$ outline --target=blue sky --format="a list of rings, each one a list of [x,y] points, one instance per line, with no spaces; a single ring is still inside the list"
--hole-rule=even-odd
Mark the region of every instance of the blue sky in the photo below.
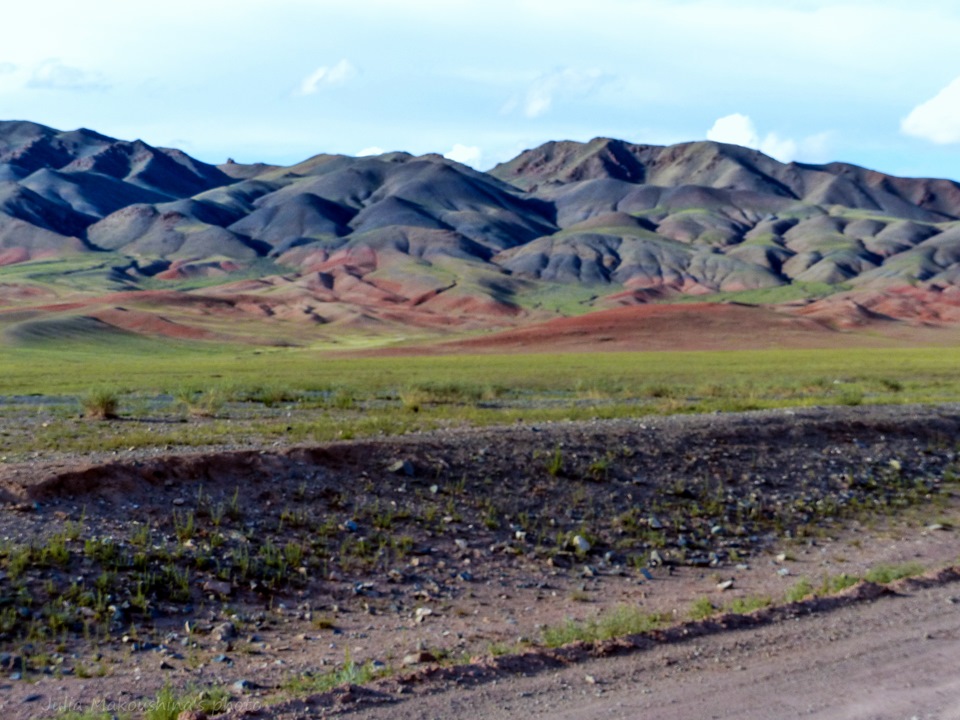
[[[782,160],[852,162],[894,174],[960,178],[960,6],[947,1],[689,0],[403,0],[136,0],[47,0],[4,9],[5,38],[0,48],[0,119],[29,119],[63,129],[88,127],[113,136],[180,148],[210,163],[226,160],[293,163],[320,152],[362,153],[397,149],[446,154],[484,169],[550,139],[586,140],[601,135],[657,145],[709,138],[757,147]]]

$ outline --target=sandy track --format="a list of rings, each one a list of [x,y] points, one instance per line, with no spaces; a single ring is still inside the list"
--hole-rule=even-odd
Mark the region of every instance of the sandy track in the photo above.
[[[911,589],[870,602],[755,629],[738,630],[619,657],[591,661],[548,674],[504,679],[475,688],[452,687],[399,702],[342,711],[351,718],[490,718],[543,717],[583,720],[590,718],[730,719],[811,718],[831,719],[850,718],[960,718],[960,676],[956,673],[960,652],[960,586],[952,583],[933,588]]]

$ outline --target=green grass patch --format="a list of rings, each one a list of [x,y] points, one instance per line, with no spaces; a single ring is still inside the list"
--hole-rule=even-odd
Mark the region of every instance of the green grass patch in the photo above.
[[[718,608],[715,607],[709,597],[703,596],[693,602],[688,612],[688,618],[695,621],[707,619],[718,612]]]
[[[349,359],[332,353],[290,348],[261,349],[123,340],[105,345],[83,344],[5,348],[0,357],[0,412],[33,421],[32,432],[14,430],[0,438],[0,454],[58,449],[80,452],[156,446],[195,446],[245,441],[307,442],[421,431],[434,428],[628,417],[663,414],[725,412],[797,406],[938,403],[960,400],[960,348],[885,349],[499,355]],[[121,422],[78,422],[77,407],[93,388],[110,388]]]
[[[882,564],[870,569],[865,576],[866,581],[882,584],[886,584],[900,579],[917,576],[923,573],[925,569],[920,563],[914,562],[908,562],[900,564]]]
[[[748,614],[757,610],[768,607],[772,604],[772,598],[765,596],[750,596],[742,598],[736,598],[725,607],[730,612],[736,614]]]
[[[327,692],[344,684],[361,685],[368,683],[380,676],[385,674],[386,670],[378,670],[371,662],[358,664],[348,658],[343,665],[326,673],[308,674],[302,674],[289,678],[281,685],[281,689],[296,696]]]
[[[291,395],[349,387],[368,399],[393,394],[401,388],[418,387],[446,393],[442,388],[491,387],[504,387],[516,393],[564,395],[574,388],[602,387],[637,395],[653,389],[661,396],[688,397],[705,400],[747,395],[781,405],[828,402],[842,388],[862,388],[868,401],[895,392],[903,400],[924,402],[960,398],[960,379],[954,371],[960,362],[960,348],[780,350],[751,351],[500,355],[386,358],[340,358],[334,353],[288,348],[257,350],[225,346],[150,341],[148,346],[112,344],[107,348],[93,344],[4,349],[0,362],[0,395],[82,393],[92,386],[111,386],[119,392],[164,392],[181,387],[206,388],[213,386],[250,389],[278,386]]]
[[[860,578],[842,572],[841,574],[829,576],[823,582],[817,593],[819,595],[829,595],[838,593],[860,582]]]
[[[814,594],[814,589],[808,578],[800,578],[785,594],[785,598],[787,602],[799,602],[809,597]]]
[[[588,642],[602,641],[633,634],[647,632],[664,626],[668,619],[660,613],[646,613],[634,606],[620,605],[592,620],[579,622],[571,619],[559,625],[545,627],[542,632],[542,642],[548,647],[557,647],[577,641]]]
[[[623,288],[617,285],[592,286],[584,284],[569,284],[538,282],[534,287],[517,295],[515,300],[523,309],[551,311],[566,316],[578,316],[594,310],[593,302],[598,298],[618,292]]]

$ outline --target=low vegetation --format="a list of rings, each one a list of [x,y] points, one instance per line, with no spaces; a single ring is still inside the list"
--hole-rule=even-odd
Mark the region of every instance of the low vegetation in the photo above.
[[[8,348],[0,359],[0,397],[6,398],[0,412],[40,425],[0,434],[0,456],[48,450],[85,452],[144,447],[193,446],[271,442],[315,442],[411,432],[442,427],[751,410],[793,406],[928,403],[960,400],[960,379],[955,375],[960,349],[775,351],[478,356],[343,359],[301,350],[251,350],[190,345],[121,345],[109,352],[98,346],[70,345],[60,348]],[[74,412],[79,402],[83,419],[111,420],[120,417],[124,422],[82,423]],[[549,459],[557,473],[562,469],[563,455]],[[603,458],[596,458],[596,475],[604,475]]]
[[[646,613],[638,606],[620,605],[603,613],[595,619],[580,621],[569,619],[560,624],[547,626],[542,631],[540,640],[543,646],[553,648],[576,642],[592,643],[653,631],[681,622],[706,620],[723,613],[745,615],[783,603],[793,603],[817,597],[828,597],[863,581],[885,584],[922,574],[927,568],[918,563],[905,563],[896,565],[879,565],[869,570],[862,578],[845,574],[826,576],[816,591],[808,578],[801,578],[778,599],[767,596],[747,596],[734,599],[725,604],[716,601],[705,595],[694,600],[686,612],[676,617],[660,613]]]
[[[120,353],[96,367],[85,386],[53,364],[91,360],[76,348],[71,353],[26,351],[0,357],[2,414],[25,421],[4,423],[0,432],[0,461],[13,462],[39,451],[96,451],[228,444],[253,447],[401,433],[430,428],[509,423],[540,439],[510,455],[489,440],[456,456],[432,458],[409,475],[391,454],[351,475],[353,486],[304,474],[271,480],[268,503],[234,485],[212,480],[163,489],[163,513],[136,515],[112,535],[80,511],[29,536],[0,542],[0,649],[19,652],[27,673],[57,673],[57,649],[81,642],[117,645],[125,635],[160,644],[156,621],[195,608],[244,603],[272,607],[282,598],[309,593],[332,577],[392,577],[427,548],[453,548],[458,529],[470,527],[484,534],[484,547],[557,568],[614,562],[631,574],[660,564],[722,567],[747,560],[767,543],[806,541],[849,519],[865,520],[920,506],[936,516],[958,483],[952,438],[923,438],[929,449],[895,455],[883,449],[856,466],[821,473],[822,452],[789,483],[767,484],[772,466],[749,443],[726,443],[723,448],[671,448],[674,470],[650,484],[651,449],[638,449],[635,436],[564,439],[528,427],[546,421],[789,406],[942,401],[960,398],[955,351],[891,351],[853,354],[840,351],[536,356],[368,360],[325,359],[306,351],[194,351],[181,355]],[[750,613],[777,603],[836,593],[861,579],[850,574],[799,580],[781,597],[707,595],[673,616],[622,605],[587,621],[572,620],[544,629],[540,640],[546,647],[654,631],[680,619],[706,619],[720,613]],[[290,693],[320,692],[343,682],[367,682],[381,670],[348,659],[340,668],[291,676],[284,689]],[[103,387],[119,420],[90,421],[77,407],[89,387]],[[864,578],[885,583],[920,572],[920,566],[876,567]],[[325,608],[309,621],[316,632],[340,630],[338,612]],[[592,587],[567,595],[587,610],[597,601]],[[89,677],[108,670],[78,660],[75,675]],[[724,477],[735,453],[743,475]],[[498,481],[512,472],[509,489]]]
[[[90,391],[79,399],[86,418],[97,420],[108,420],[117,418],[117,414],[119,402],[117,394],[109,389],[101,388]]]

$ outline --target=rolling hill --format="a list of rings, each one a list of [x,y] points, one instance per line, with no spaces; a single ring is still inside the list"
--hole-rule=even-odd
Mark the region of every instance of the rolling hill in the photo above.
[[[118,327],[132,332],[303,343],[351,329],[392,335],[511,326],[622,305],[726,299],[771,305],[833,328],[853,327],[881,319],[947,325],[960,319],[955,296],[960,277],[960,184],[947,180],[898,178],[844,163],[817,165],[779,162],[754,150],[708,141],[663,147],[606,139],[547,143],[483,173],[439,156],[392,153],[371,157],[319,155],[292,166],[205,164],[175,150],[109,138],[87,129],[65,132],[27,122],[0,122],[0,322],[14,338],[45,322]]]

